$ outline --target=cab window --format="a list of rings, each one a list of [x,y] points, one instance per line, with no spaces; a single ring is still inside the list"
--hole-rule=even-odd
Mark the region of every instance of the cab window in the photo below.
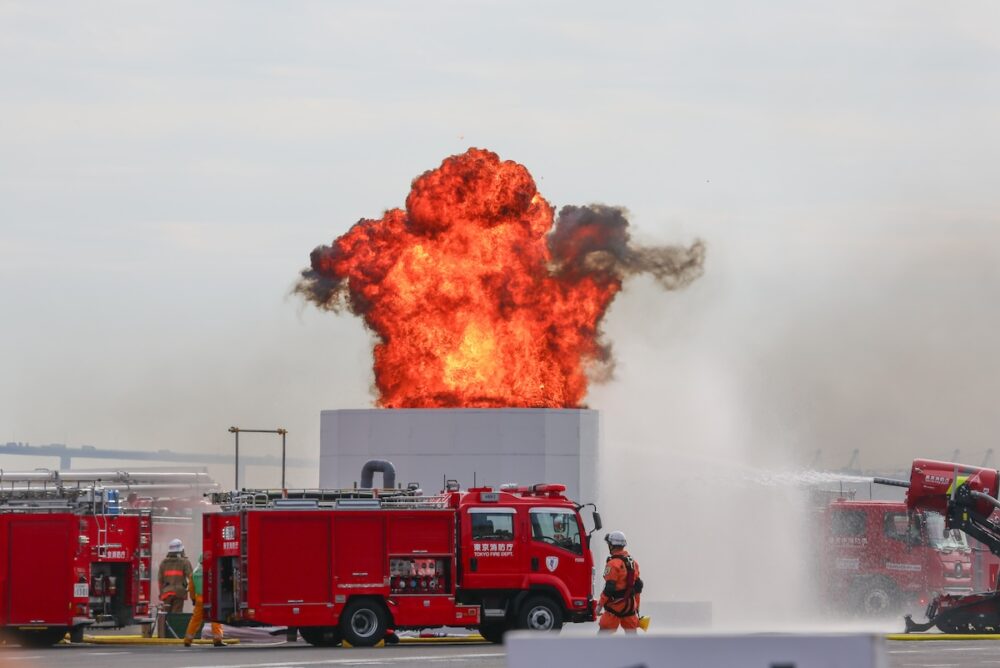
[[[530,515],[532,534],[532,540],[547,543],[578,554],[582,554],[582,542],[576,517],[574,513],[560,510],[540,510],[532,509]]]
[[[908,515],[904,512],[887,512],[884,517],[884,535],[889,538],[897,540],[907,540],[910,534],[910,524]]]
[[[835,510],[832,515],[830,530],[832,535],[836,537],[850,537],[861,536],[865,534],[867,526],[867,516],[863,511],[853,510]]]
[[[471,525],[471,535],[473,540],[493,540],[510,541],[514,539],[513,513],[480,513],[470,513]]]

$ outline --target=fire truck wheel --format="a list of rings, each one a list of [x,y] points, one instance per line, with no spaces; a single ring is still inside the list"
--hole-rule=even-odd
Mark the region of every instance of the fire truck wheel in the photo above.
[[[299,632],[304,640],[311,645],[318,647],[334,647],[341,644],[341,637],[340,630],[336,627],[300,627]]]
[[[895,586],[890,581],[877,578],[866,582],[857,587],[855,600],[858,612],[866,616],[887,616],[895,614],[900,604],[899,596]]]
[[[57,644],[63,639],[67,632],[65,628],[47,629],[36,631],[19,631],[15,639],[21,646],[34,648],[47,647]]]
[[[479,631],[485,640],[495,644],[502,644],[504,635],[507,629],[507,626],[505,622],[493,622],[483,624],[479,627]]]
[[[341,615],[340,626],[341,633],[344,639],[354,646],[374,646],[385,637],[387,626],[387,614],[380,603],[372,600],[359,599],[348,604]]]
[[[562,626],[563,616],[560,607],[554,603],[552,599],[544,596],[536,596],[527,600],[520,608],[518,618],[518,624],[519,628],[537,631],[559,630]]]

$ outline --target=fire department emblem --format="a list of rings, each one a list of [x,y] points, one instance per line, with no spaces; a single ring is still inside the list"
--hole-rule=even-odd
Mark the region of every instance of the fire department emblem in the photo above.
[[[550,572],[554,572],[558,565],[559,561],[559,557],[555,556],[547,556],[546,559],[546,566]]]

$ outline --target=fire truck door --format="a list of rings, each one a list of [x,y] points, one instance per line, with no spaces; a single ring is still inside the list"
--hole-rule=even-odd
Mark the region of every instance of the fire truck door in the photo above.
[[[518,517],[514,508],[490,506],[470,507],[462,519],[462,562],[464,585],[471,588],[483,588],[516,586],[503,580],[510,578],[520,578],[523,574],[524,546],[524,528],[518,526]]]
[[[529,570],[538,573],[556,576],[563,580],[572,592],[589,592],[590,582],[590,572],[588,567],[581,567],[586,561],[584,555],[583,538],[576,513],[569,509],[557,507],[536,507],[529,510],[530,531]]]
[[[871,552],[868,548],[868,534],[869,518],[865,510],[857,508],[835,508],[830,511],[827,532],[827,549],[824,554],[829,560],[830,583],[835,583],[839,586],[850,586],[857,577],[872,570]]]

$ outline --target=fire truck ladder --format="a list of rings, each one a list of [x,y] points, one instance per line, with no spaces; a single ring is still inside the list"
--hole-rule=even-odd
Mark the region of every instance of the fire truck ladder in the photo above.
[[[26,513],[49,512],[73,512],[81,508],[81,501],[87,490],[79,489],[65,489],[60,486],[12,486],[12,487],[0,489],[0,512]]]
[[[337,508],[430,509],[448,508],[449,498],[447,494],[424,496],[416,490],[376,489],[313,489],[291,490],[261,489],[207,494],[211,502],[228,511],[237,511],[247,509],[299,509],[320,508],[333,509]]]
[[[236,599],[240,601],[240,608],[245,609],[249,607],[247,598],[248,584],[248,535],[247,516],[243,515],[240,519],[240,554],[238,572],[233,574],[233,581],[235,586],[238,587],[238,591],[234,592]]]
[[[139,602],[145,610],[148,616],[151,603],[150,599],[152,595],[152,511],[145,509],[138,511],[140,517],[139,538],[139,564],[136,575],[138,590],[141,595],[145,595],[146,600]]]

